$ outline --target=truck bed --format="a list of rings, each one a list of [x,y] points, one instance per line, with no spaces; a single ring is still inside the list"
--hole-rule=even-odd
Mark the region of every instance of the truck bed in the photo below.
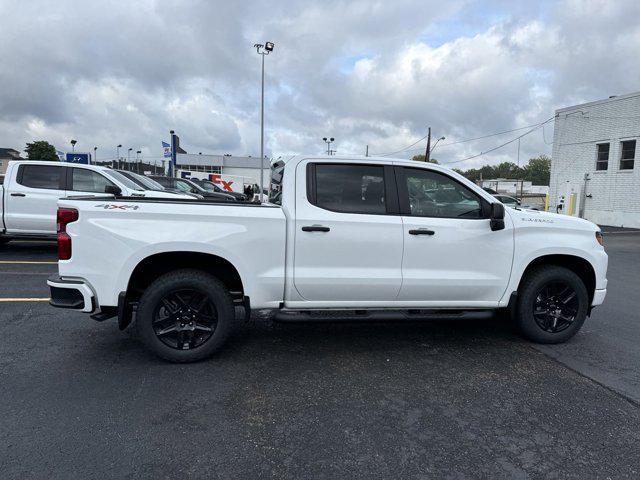
[[[243,279],[245,295],[251,298],[252,305],[262,308],[276,308],[283,297],[284,285],[286,218],[281,208],[274,205],[220,202],[203,200],[197,201],[186,199],[153,199],[105,196],[101,197],[67,197],[59,201],[59,208],[75,208],[79,213],[78,220],[66,226],[72,241],[72,258],[59,262],[59,275],[64,278],[80,278],[86,280],[95,290],[102,306],[117,306],[119,294],[127,290],[128,282],[136,266],[149,257],[170,252],[174,255],[207,254],[220,256],[233,264]]]

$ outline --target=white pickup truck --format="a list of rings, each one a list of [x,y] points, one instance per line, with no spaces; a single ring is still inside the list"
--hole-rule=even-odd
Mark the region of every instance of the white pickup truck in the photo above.
[[[149,196],[157,198],[192,198],[191,196],[160,191],[145,190],[118,172],[102,166],[75,164],[46,161],[10,161],[8,166],[4,181],[0,188],[0,243],[19,237],[56,237],[56,219],[57,203],[59,198],[74,195],[93,196],[105,194],[105,188],[115,189],[128,196]]]
[[[221,347],[237,320],[234,307],[243,305],[247,316],[251,309],[273,309],[278,319],[358,319],[444,317],[508,308],[526,337],[536,342],[553,343],[566,341],[578,331],[593,307],[602,303],[606,294],[607,257],[599,227],[585,220],[549,213],[507,208],[489,194],[457,173],[433,164],[382,158],[297,157],[273,166],[270,204],[227,204],[119,197],[60,199],[58,212],[59,274],[49,279],[52,306],[80,309],[99,321],[116,316],[123,329],[135,318],[140,339],[154,352],[169,361],[184,362],[206,358]]]

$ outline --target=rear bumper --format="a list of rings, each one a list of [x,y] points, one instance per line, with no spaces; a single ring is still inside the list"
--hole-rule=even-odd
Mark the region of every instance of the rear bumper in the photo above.
[[[88,313],[91,313],[96,310],[96,305],[95,296],[88,284],[81,280],[70,280],[64,279],[57,275],[48,278],[47,283],[50,288],[50,298],[49,302],[53,307],[73,309]]]
[[[600,305],[603,303],[606,296],[607,291],[606,288],[604,289],[596,289],[594,292],[593,300],[591,306],[595,306]]]

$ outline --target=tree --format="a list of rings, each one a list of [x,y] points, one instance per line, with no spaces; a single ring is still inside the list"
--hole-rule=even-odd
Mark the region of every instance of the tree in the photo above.
[[[59,161],[59,158],[56,152],[55,147],[46,141],[34,141],[26,144],[27,160],[36,160]]]
[[[470,169],[465,171],[457,170],[456,171],[472,181],[477,182],[481,178],[485,180],[502,178],[506,179],[530,181],[535,185],[549,185],[550,177],[550,158],[545,155],[530,159],[524,167],[520,167],[514,163],[510,162],[504,162],[497,165],[485,165],[477,169]]]
[[[549,185],[550,179],[550,173],[551,159],[545,155],[538,156],[540,157],[530,159],[528,163],[524,168],[524,178],[531,181],[535,185]]]
[[[420,154],[418,155],[414,155],[411,160],[424,162],[425,160],[425,154]],[[434,158],[430,158],[429,163],[439,164],[439,162]]]

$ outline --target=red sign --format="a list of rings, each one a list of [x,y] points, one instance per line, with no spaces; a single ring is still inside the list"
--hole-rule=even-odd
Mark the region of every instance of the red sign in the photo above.
[[[231,192],[233,192],[231,185],[235,182],[231,181],[227,181],[222,179],[220,174],[210,174],[209,176],[209,180],[213,183],[217,185],[219,185],[225,190]]]

